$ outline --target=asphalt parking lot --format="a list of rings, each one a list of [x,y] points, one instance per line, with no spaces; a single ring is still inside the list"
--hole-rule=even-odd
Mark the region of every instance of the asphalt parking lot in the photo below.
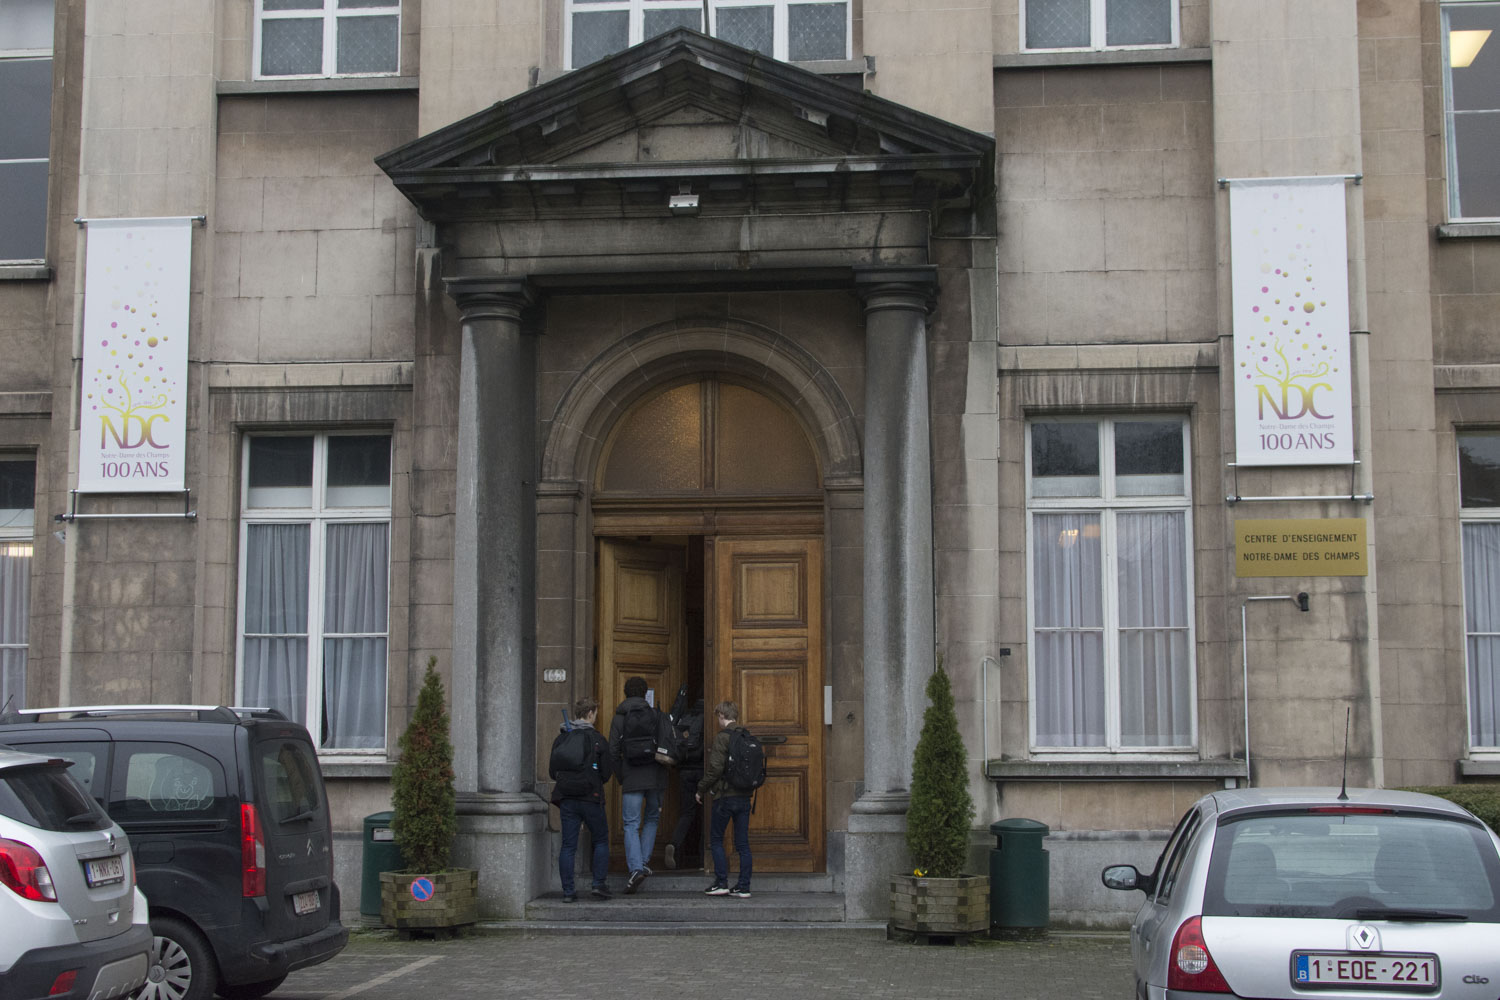
[[[272,996],[278,1000],[386,1000],[417,998],[535,997],[560,1000],[628,995],[659,1000],[676,994],[736,998],[897,998],[983,997],[1016,1000],[1067,997],[1071,1000],[1127,1000],[1132,994],[1126,935],[1054,934],[1035,942],[983,942],[961,946],[921,945],[886,941],[876,933],[780,929],[705,933],[663,932],[475,932],[455,940],[398,940],[392,932],[357,932],[344,952],[328,963],[292,974]]]

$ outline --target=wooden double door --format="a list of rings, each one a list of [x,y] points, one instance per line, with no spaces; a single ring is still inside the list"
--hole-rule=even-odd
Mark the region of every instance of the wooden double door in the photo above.
[[[689,537],[599,540],[598,653],[601,728],[606,732],[629,676],[645,677],[656,705],[667,710],[681,687],[705,700],[705,741],[709,746],[717,731],[713,707],[725,699],[739,704],[742,721],[767,743],[767,781],[757,794],[749,831],[756,870],[813,873],[825,869],[825,817],[822,600],[822,541],[816,537]],[[662,850],[684,810],[700,810],[704,857],[707,853],[708,811],[678,793],[678,774],[673,769],[658,831],[652,867],[659,871]],[[618,785],[610,785],[611,855],[617,866],[622,862]]]

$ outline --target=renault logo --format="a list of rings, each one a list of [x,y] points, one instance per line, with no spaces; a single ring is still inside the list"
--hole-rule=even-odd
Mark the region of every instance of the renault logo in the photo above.
[[[1348,934],[1348,948],[1353,951],[1377,951],[1381,950],[1379,933],[1372,925],[1360,924],[1350,928]]]

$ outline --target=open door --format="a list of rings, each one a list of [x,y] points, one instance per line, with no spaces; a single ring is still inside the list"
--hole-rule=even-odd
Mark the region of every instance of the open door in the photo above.
[[[599,729],[607,738],[616,707],[624,700],[624,682],[633,675],[645,678],[657,708],[668,709],[683,679],[684,605],[683,584],[686,553],[682,546],[638,544],[608,539],[599,539],[599,608],[598,655],[600,691]],[[617,781],[607,785],[607,814],[611,825],[611,867],[623,871],[624,855],[620,816],[620,790]],[[663,824],[677,813],[668,807],[676,793],[670,786],[662,810]],[[658,831],[656,856],[670,830]]]
[[[741,719],[759,738],[777,741],[767,745],[767,782],[758,792],[750,827],[751,845],[756,871],[811,872],[823,870],[825,825],[823,732],[822,547],[820,538],[717,538],[713,546],[714,578],[711,698],[705,713],[712,729],[712,704],[729,699],[740,705]]]

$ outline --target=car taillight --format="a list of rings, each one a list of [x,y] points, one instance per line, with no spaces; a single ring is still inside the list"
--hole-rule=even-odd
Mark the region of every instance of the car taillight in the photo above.
[[[49,871],[38,852],[27,844],[7,839],[0,839],[0,882],[25,899],[36,901],[56,901],[57,897],[54,884]]]
[[[1173,940],[1169,957],[1167,989],[1213,993],[1230,993],[1230,988],[1215,964],[1201,933],[1201,917],[1193,916],[1178,928]]]
[[[56,977],[49,991],[49,996],[63,995],[72,991],[76,980],[78,969],[63,972]]]
[[[242,895],[246,898],[264,896],[266,892],[266,854],[264,833],[255,805],[242,802],[241,809],[242,880]]]

